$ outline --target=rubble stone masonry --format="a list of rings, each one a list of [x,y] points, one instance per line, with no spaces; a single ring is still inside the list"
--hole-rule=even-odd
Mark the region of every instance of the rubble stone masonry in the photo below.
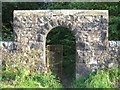
[[[108,11],[106,10],[15,10],[14,13],[14,19],[13,17],[14,25],[14,34],[15,38],[14,41],[15,48],[18,50],[22,50],[24,53],[24,50],[32,48],[39,49],[43,50],[42,51],[41,56],[41,61],[44,66],[43,67],[43,71],[44,69],[46,64],[45,59],[45,53],[46,39],[47,35],[50,31],[51,30],[56,27],[61,26],[68,28],[73,32],[76,39],[76,78],[81,77],[79,76],[84,75],[91,71],[93,66],[98,66],[111,62],[113,57],[117,59],[120,54],[120,49],[118,49],[120,46],[120,41],[108,41]]]

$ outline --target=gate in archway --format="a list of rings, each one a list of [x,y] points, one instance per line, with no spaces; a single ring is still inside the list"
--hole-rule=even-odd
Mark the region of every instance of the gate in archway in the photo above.
[[[62,66],[63,52],[63,45],[47,45],[46,48],[46,67],[48,68],[48,72],[50,72],[50,70],[55,73],[60,77],[62,76]]]
[[[42,51],[40,55],[40,61],[38,67],[37,67],[40,71],[41,72],[45,72],[46,60],[46,54],[45,50],[46,42],[46,38],[49,32],[54,28],[60,26],[65,27],[70,29],[74,35],[76,39],[76,61],[75,59],[76,67],[76,79],[79,79],[79,77],[85,75],[91,71],[93,66],[98,66],[105,62],[106,61],[108,61],[111,57],[109,53],[109,49],[108,36],[108,11],[106,10],[15,10],[14,13],[14,19],[13,17],[14,25],[14,36],[15,36],[14,40],[15,46],[17,50],[22,50],[24,54],[25,49],[26,50],[31,50],[31,48],[34,48],[35,50],[39,49],[43,50]]]

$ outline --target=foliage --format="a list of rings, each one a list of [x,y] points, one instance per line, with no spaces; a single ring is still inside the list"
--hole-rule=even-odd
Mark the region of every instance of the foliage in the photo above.
[[[55,75],[51,75],[51,73],[36,73],[38,74],[34,73],[33,74],[34,78],[32,78],[36,81],[39,81],[43,87],[49,88],[53,87],[56,88],[60,87],[58,88],[62,88],[62,84],[61,86],[59,79],[57,79]]]
[[[62,84],[61,86],[60,82],[56,77],[56,76],[49,73],[41,73],[37,72],[39,73],[33,72],[31,74],[26,76],[23,80],[23,78],[21,78],[21,74],[20,74],[16,76],[17,78],[16,79],[8,78],[4,78],[2,81],[2,88],[62,88]],[[23,71],[21,70],[21,72],[25,72]]]
[[[64,73],[67,77],[72,78],[74,76],[75,70],[75,37],[73,33],[67,28],[63,27],[55,27],[57,28],[53,28],[48,34],[47,37],[46,44],[50,44],[54,45],[59,44],[63,45],[63,61],[62,59],[63,63],[63,75]]]
[[[109,40],[120,40],[120,22],[119,24],[120,20],[120,17],[112,16],[111,15],[109,22],[110,20],[109,25]]]
[[[40,49],[36,50],[33,48],[30,50],[25,50],[24,53],[21,51],[16,51],[10,52],[8,53],[7,51],[7,53],[3,51],[2,54],[2,59],[6,64],[5,68],[3,65],[3,68],[7,69],[5,70],[12,73],[15,72],[20,68],[24,70],[24,69],[28,70],[26,69],[30,69],[31,73],[33,71],[37,71],[36,68],[35,64],[39,63],[40,61],[40,56],[41,50]]]
[[[34,10],[39,8],[37,7],[40,7],[43,3],[42,2],[38,4],[37,2],[26,2],[28,3],[24,2],[3,2],[2,5],[2,23],[3,21],[2,30],[2,40],[7,41],[13,41],[14,40],[13,31],[13,14],[14,10],[32,10],[30,9]]]
[[[109,26],[110,24],[109,31],[109,40],[118,40],[120,39],[119,34],[116,34],[119,33],[120,33],[119,27],[120,25],[119,19],[117,19],[120,15],[119,2],[48,2],[50,3],[46,2],[3,2],[2,9],[2,17],[3,27],[2,31],[3,37],[2,39],[7,41],[12,40],[13,40],[13,34],[12,36],[13,29],[12,24],[13,26],[13,11],[16,10],[33,10],[37,9],[35,10],[44,9],[72,9],[89,10],[109,10],[110,21]],[[11,31],[6,31],[9,29]],[[115,33],[111,31],[113,31],[117,32]],[[114,23],[110,23],[112,22],[114,21]],[[4,28],[5,27],[7,28]],[[114,30],[113,29],[114,27]]]
[[[21,76],[21,80],[22,79],[26,78],[24,77],[30,74],[30,72],[38,71],[35,69],[37,68],[35,64],[36,63],[40,62],[40,56],[41,50],[37,50],[37,51],[33,49],[30,50],[26,50],[24,53],[20,51],[8,52],[6,53],[4,50],[2,53],[2,59],[4,63],[2,69],[3,67],[3,78],[19,79]],[[17,75],[22,75],[19,77],[17,77]]]
[[[3,61],[5,61],[5,63],[3,63],[2,81],[2,88],[49,88],[47,87],[51,88],[55,88],[62,87],[62,85],[60,83],[59,79],[57,79],[55,75],[53,75],[50,73],[40,73],[40,71],[36,69],[36,65],[40,60],[40,56],[39,56],[41,52],[41,50],[40,49],[36,50],[34,49],[30,49],[32,50],[29,50],[24,53],[20,52],[22,51],[9,52],[7,55],[4,51],[2,54],[3,54],[2,58],[3,56]],[[28,54],[25,54],[26,53]]]
[[[13,11],[16,10],[30,10],[49,9],[72,9],[77,10],[75,9],[86,10],[109,10],[109,40],[120,40],[120,21],[119,17],[120,15],[119,2],[114,3],[112,2],[53,2],[55,3],[51,2],[47,3],[48,2],[3,2],[2,9],[2,23],[3,21],[2,30],[2,40],[9,41],[14,40],[13,31]],[[52,76],[53,78],[55,77],[49,74],[46,75],[37,73],[35,76],[40,79],[36,79],[36,81],[33,80],[35,80],[34,75],[32,76],[30,76],[30,72],[33,71],[38,71],[36,70],[35,70],[35,66],[31,67],[34,68],[29,71],[28,67],[29,68],[30,67],[32,63],[31,62],[33,59],[40,56],[34,53],[32,53],[27,56],[25,56],[26,58],[22,57],[25,55],[20,52],[19,51],[20,55],[16,53],[16,56],[11,53],[5,55],[4,62],[6,59],[6,63],[8,63],[9,64],[5,66],[7,67],[3,67],[4,70],[3,75],[3,82],[6,81],[11,81],[7,84],[3,83],[3,87],[29,87],[30,84],[30,87],[50,87],[61,86],[59,83],[54,81],[56,79],[50,79],[56,84],[50,85],[53,83],[46,80],[49,80]],[[74,70],[75,66],[74,67],[75,61],[75,38],[73,34],[66,28],[60,28],[54,28],[53,31],[48,34],[47,43],[48,44],[62,44],[64,45],[63,62],[63,73],[70,77],[74,74]],[[95,74],[91,74],[85,77],[81,77],[80,80],[76,81],[73,81],[72,86],[72,87],[112,87],[112,84],[114,88],[115,87],[113,78],[119,77],[117,76],[115,77],[114,73],[117,72],[115,68],[114,72],[111,71],[114,69],[108,69],[108,71],[101,70],[99,71]],[[102,86],[98,85],[100,84],[98,83],[100,80],[103,81]],[[23,63],[25,64],[20,64],[24,62],[23,61],[27,61],[28,59],[29,64],[26,65],[26,62]],[[14,67],[10,65],[14,63],[13,62],[16,63],[17,67],[16,66]],[[46,78],[44,86],[43,83],[40,81],[43,80],[44,82],[45,76]],[[94,82],[95,78],[96,79],[99,78],[99,80]],[[108,80],[108,82],[104,84],[105,80]],[[97,75],[100,73],[102,73],[102,75]],[[38,74],[38,76],[41,75],[41,77],[37,77],[37,75]],[[24,80],[22,80],[18,78],[22,78]],[[66,67],[66,66],[70,66],[71,67]],[[32,56],[36,56],[34,58]],[[26,53],[28,53],[27,50]],[[0,39],[1,41],[1,36]],[[39,60],[41,59],[36,59]],[[24,85],[26,86],[21,86]],[[15,58],[15,62],[14,60]],[[102,77],[103,75],[103,79]]]
[[[75,80],[71,83],[71,87],[74,88],[118,88],[118,81],[120,77],[120,72],[119,72],[117,67],[113,67],[111,68],[107,68],[107,70],[102,69],[98,69],[96,73],[90,73],[90,74],[86,76],[82,76],[78,79],[80,80]]]

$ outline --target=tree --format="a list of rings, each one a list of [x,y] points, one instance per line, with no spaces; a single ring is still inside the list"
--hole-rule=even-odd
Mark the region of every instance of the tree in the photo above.
[[[12,25],[13,19],[13,11],[16,10],[30,10],[47,9],[74,9],[91,10],[109,10],[109,16],[110,14],[109,22],[110,20],[109,25],[109,40],[120,40],[120,20],[119,22],[120,18],[119,19],[120,15],[120,6],[119,8],[120,3],[118,2],[47,2],[49,3],[45,2],[3,2],[2,9],[2,17],[3,27],[2,32],[3,36],[3,40],[13,40],[12,33],[13,29]]]

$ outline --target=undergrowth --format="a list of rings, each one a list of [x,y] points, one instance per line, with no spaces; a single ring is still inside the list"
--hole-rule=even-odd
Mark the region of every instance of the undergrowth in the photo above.
[[[25,53],[19,52],[15,53],[15,54],[11,52],[11,53],[3,55],[3,60],[6,62],[3,64],[2,73],[2,88],[63,88],[62,84],[60,83],[60,79],[54,74],[51,73],[53,72],[46,73],[42,73],[38,70],[36,68],[35,64],[39,62],[40,60],[39,56],[41,52],[41,50],[39,50],[36,52],[37,51],[33,49],[32,51],[26,51]],[[119,88],[120,72],[118,67],[108,67],[106,68],[101,68],[96,71],[97,72],[91,73],[85,76],[82,76],[78,79],[80,80],[73,80],[69,86],[67,87],[74,88]],[[35,63],[32,63],[33,62]],[[31,66],[32,65],[34,66]]]
[[[95,72],[97,73],[90,73],[89,75],[83,76],[80,77],[79,80],[73,80],[70,85],[71,88],[118,88],[119,86],[117,85],[119,85],[118,81],[120,78],[120,73],[118,67],[110,67],[112,68],[107,68],[107,70],[103,69],[99,69]]]
[[[40,57],[41,50],[36,50],[32,49],[32,50],[24,52],[24,53],[19,51],[13,52],[9,52],[8,54],[4,54],[3,52],[3,61],[6,61],[3,63],[2,72],[2,88],[62,88],[62,84],[61,86],[60,81],[56,76],[56,75],[51,74],[51,72],[47,73],[43,73],[35,68],[37,68],[38,67],[34,65],[38,63],[39,63],[40,59],[39,57]]]
[[[2,88],[62,88],[62,84],[61,86],[59,79],[56,78],[56,76],[49,73],[38,73],[40,72],[36,73],[35,72],[31,74],[24,77],[25,78],[21,77],[21,74],[19,74],[15,77],[12,77],[16,79],[9,78],[7,77],[4,77],[2,80]]]

